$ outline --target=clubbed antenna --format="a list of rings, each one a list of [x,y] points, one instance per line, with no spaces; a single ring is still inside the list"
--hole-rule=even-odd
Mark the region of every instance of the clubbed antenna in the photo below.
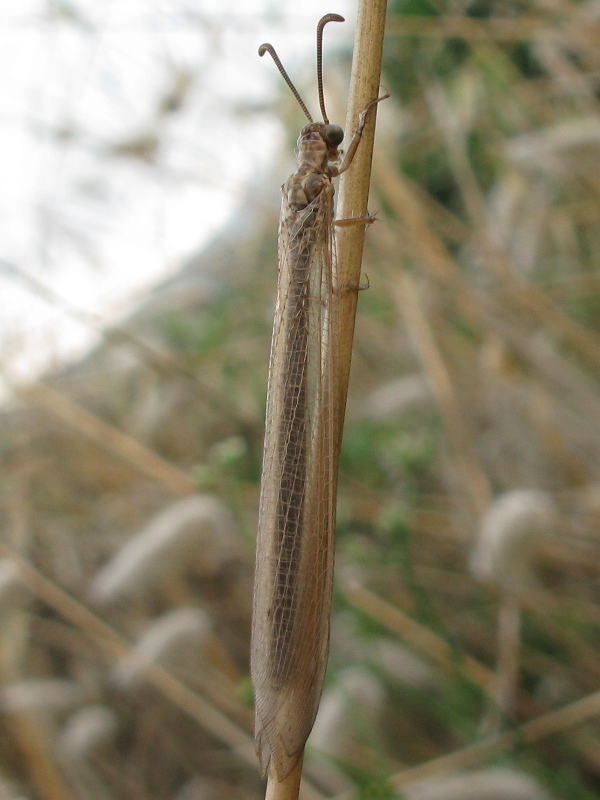
[[[308,110],[299,93],[289,77],[272,45],[268,43],[264,43],[259,48],[258,52],[261,57],[267,52],[271,55],[278,69],[304,112],[310,123],[314,122]],[[337,15],[327,15],[333,17]],[[323,19],[319,24],[323,23]],[[325,21],[326,17],[323,18]]]
[[[329,121],[326,113],[324,97],[323,82],[322,57],[322,51],[323,29],[328,22],[345,22],[344,18],[338,14],[330,13],[321,18],[317,27],[317,77],[319,101],[324,123],[328,125]]]

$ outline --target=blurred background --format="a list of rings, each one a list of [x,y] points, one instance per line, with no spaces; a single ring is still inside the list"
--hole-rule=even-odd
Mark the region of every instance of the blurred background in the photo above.
[[[348,22],[327,27],[325,81],[331,120],[344,120],[355,15],[353,2],[234,2],[220,8],[201,0],[32,2],[0,3],[0,167],[1,496],[0,585],[0,798],[43,800],[260,798],[264,790],[253,755],[248,659],[252,580],[268,357],[277,273],[276,243],[280,185],[294,168],[294,147],[303,119],[271,61],[255,54],[261,42],[272,41],[312,110],[316,108],[314,45],[316,21],[326,12],[343,13]],[[390,0],[382,82],[393,96],[379,107],[370,209],[379,216],[368,232],[364,268],[371,288],[361,293],[341,465],[331,655],[321,710],[308,746],[303,797],[406,798],[410,800],[531,800],[600,797],[600,271],[600,4],[596,2],[435,2]]]

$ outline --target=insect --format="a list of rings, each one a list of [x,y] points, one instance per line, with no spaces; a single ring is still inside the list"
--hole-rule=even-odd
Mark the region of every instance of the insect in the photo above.
[[[317,25],[317,73],[319,101],[324,122],[314,122],[270,43],[261,45],[259,54],[269,53],[309,120],[298,138],[298,169],[284,185],[279,230],[279,274],[277,300],[271,347],[257,545],[251,655],[251,674],[255,692],[255,742],[263,775],[271,769],[281,783],[299,762],[317,712],[327,662],[333,569],[333,545],[341,414],[338,389],[338,310],[340,290],[336,273],[332,179],[350,168],[370,110],[384,97],[373,100],[361,113],[357,128],[342,159],[340,148],[344,133],[340,126],[329,123],[325,108],[322,75],[322,36],[326,23],[345,20],[337,14],[326,14]],[[368,224],[373,218],[364,217],[340,223]]]

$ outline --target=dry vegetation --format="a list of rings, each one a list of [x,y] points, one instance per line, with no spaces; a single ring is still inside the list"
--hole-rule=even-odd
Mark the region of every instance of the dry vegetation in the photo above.
[[[394,96],[381,111],[371,206],[380,212],[369,233],[365,269],[371,288],[361,294],[340,481],[337,570],[330,671],[306,767],[306,797],[339,796],[355,786],[365,797],[402,796],[410,800],[592,798],[600,794],[600,315],[600,5],[596,2],[493,3],[433,5],[417,0],[391,9],[384,83]],[[3,533],[0,549],[0,798],[210,800],[259,797],[262,791],[252,752],[248,656],[252,569],[268,346],[274,291],[276,210],[258,203],[120,331],[110,331],[101,347],[78,366],[25,390],[3,415],[1,446]]]

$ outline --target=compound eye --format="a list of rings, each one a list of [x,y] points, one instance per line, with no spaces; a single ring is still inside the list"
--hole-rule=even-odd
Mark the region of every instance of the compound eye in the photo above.
[[[328,145],[331,147],[337,148],[341,143],[344,137],[343,129],[338,125],[332,124],[328,124],[323,127],[322,135]]]

